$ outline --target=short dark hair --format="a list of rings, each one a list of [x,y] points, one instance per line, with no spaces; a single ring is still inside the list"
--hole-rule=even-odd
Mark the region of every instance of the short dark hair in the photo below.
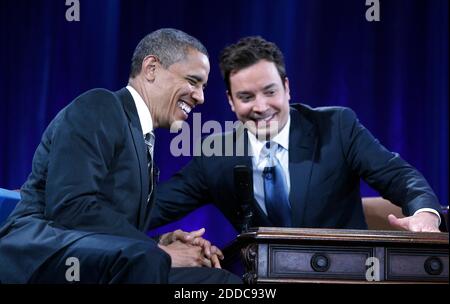
[[[199,40],[182,31],[171,28],[164,28],[155,31],[145,36],[137,45],[132,57],[130,76],[132,78],[136,76],[140,73],[143,61],[146,56],[151,55],[157,56],[164,68],[166,68],[175,63],[184,59],[190,49],[195,49],[209,57],[207,50]]]
[[[241,39],[235,44],[229,45],[221,52],[220,59],[220,69],[226,85],[227,90],[230,91],[230,74],[250,66],[261,60],[266,60],[274,63],[281,78],[284,87],[284,80],[286,77],[286,72],[283,54],[275,44],[266,40],[259,36],[251,36],[249,37],[245,37]]]

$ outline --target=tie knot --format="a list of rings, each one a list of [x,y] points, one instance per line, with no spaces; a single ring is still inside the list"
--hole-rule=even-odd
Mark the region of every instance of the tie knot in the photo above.
[[[278,149],[279,145],[276,143],[272,141],[267,141],[269,142],[266,142],[261,150],[259,161],[264,161],[266,158],[269,162],[269,166],[274,166],[275,158],[276,160],[276,153]]]
[[[278,148],[278,144],[272,141],[267,141],[264,146],[262,150],[262,152],[265,157],[273,157],[275,154]]]

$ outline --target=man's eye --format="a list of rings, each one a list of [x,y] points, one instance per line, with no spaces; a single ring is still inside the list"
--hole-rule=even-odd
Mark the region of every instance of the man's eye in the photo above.
[[[239,98],[243,101],[250,101],[252,97],[250,96],[242,96]]]
[[[191,79],[187,79],[187,80],[191,85],[195,86],[197,82],[195,80]]]
[[[271,96],[275,95],[275,91],[271,90],[273,91],[268,91],[265,93],[267,96]]]

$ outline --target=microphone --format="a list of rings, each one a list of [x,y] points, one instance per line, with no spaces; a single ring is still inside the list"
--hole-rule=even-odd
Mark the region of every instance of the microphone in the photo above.
[[[242,227],[242,232],[247,232],[251,226],[251,222],[253,214],[252,209],[252,205],[254,200],[253,185],[253,174],[251,170],[247,166],[243,165],[236,165],[234,168],[234,183],[236,192],[240,203],[243,216]]]

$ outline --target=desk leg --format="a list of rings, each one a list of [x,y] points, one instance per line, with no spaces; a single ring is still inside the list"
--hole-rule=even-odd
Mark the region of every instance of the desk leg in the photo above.
[[[250,244],[244,248],[243,248],[241,252],[244,263],[245,271],[243,278],[244,282],[247,284],[255,284],[257,281],[258,276],[257,275],[257,269],[258,253],[257,248],[258,250],[258,245],[254,243]]]

